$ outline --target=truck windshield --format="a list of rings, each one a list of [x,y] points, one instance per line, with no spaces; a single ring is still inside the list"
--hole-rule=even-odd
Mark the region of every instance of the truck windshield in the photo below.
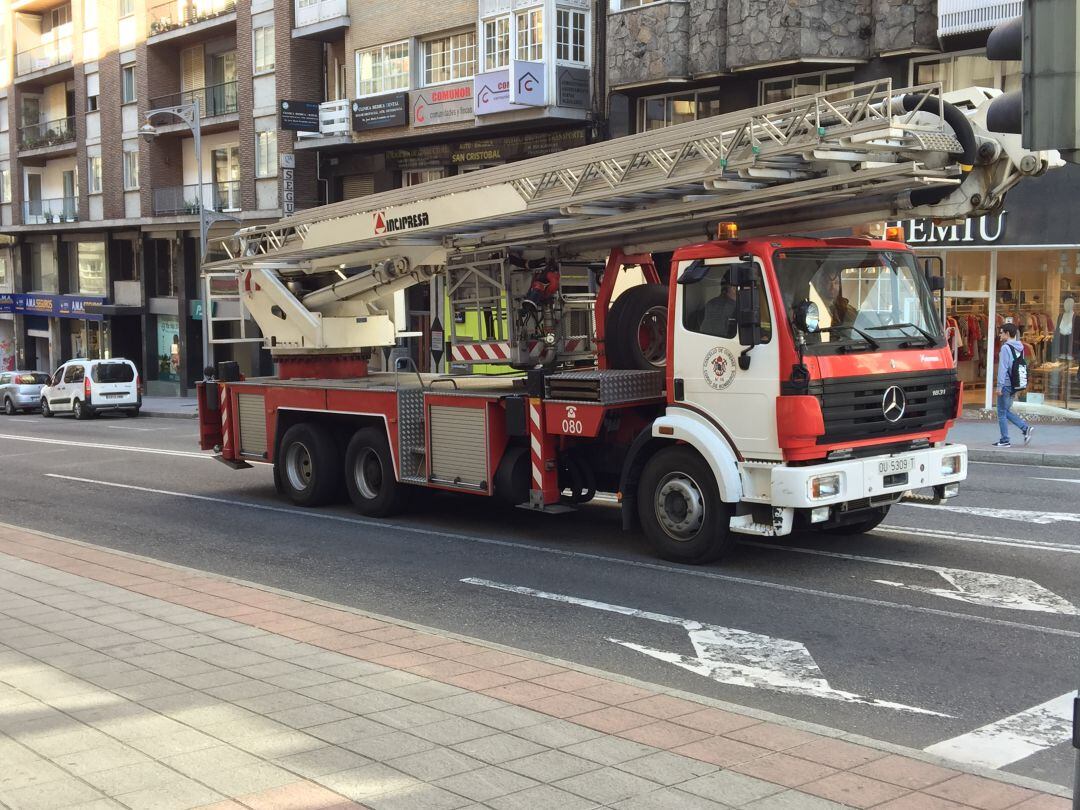
[[[819,332],[804,335],[808,354],[824,354],[836,351],[890,349],[900,346],[931,346],[940,343],[941,327],[934,312],[932,295],[911,254],[897,251],[879,251],[843,248],[779,250],[773,256],[784,306],[790,319],[796,306],[806,300],[816,304],[820,314]]]

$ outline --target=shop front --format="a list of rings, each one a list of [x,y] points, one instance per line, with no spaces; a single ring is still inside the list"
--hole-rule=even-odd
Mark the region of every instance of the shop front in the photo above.
[[[15,293],[0,297],[0,319],[5,314],[21,317],[25,333],[21,355],[17,361],[19,365],[38,370],[49,370],[68,359],[77,358],[97,359],[108,355],[103,347],[107,346],[103,317],[88,310],[105,300],[97,296],[57,295],[34,293],[27,294]]]
[[[1003,213],[966,221],[963,225],[945,226],[926,220],[903,220],[906,241],[919,255],[940,257],[945,274],[947,331],[964,387],[966,408],[992,408],[995,402],[997,357],[1001,346],[996,337],[1003,323],[1017,324],[1030,368],[1030,387],[1017,404],[1017,409],[1053,417],[1080,419],[1080,218],[1068,196],[1080,178],[1080,170],[1069,166],[1044,177],[1026,181],[1011,192]]]

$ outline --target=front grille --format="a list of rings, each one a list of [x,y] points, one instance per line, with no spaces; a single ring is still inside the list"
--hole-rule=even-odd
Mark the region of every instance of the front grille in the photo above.
[[[825,434],[818,439],[818,444],[831,444],[848,440],[869,439],[941,429],[955,413],[958,387],[954,370],[828,379],[811,385],[811,393],[819,395],[824,418]],[[906,398],[906,407],[902,416],[896,423],[886,420],[883,403],[886,390],[895,385],[902,389]]]

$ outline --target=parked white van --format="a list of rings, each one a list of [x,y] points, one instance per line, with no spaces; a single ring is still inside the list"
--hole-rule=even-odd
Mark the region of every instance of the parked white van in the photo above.
[[[52,376],[41,392],[41,407],[43,416],[50,417],[58,413],[72,412],[76,419],[86,419],[105,411],[115,410],[123,411],[129,416],[137,416],[141,407],[141,382],[136,367],[131,361],[121,358],[103,360],[74,359],[61,366]]]

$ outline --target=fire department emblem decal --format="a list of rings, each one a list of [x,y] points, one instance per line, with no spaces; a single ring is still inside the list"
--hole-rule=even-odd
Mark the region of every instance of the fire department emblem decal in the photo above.
[[[730,386],[734,379],[736,368],[736,359],[729,350],[723,347],[715,347],[707,353],[703,366],[703,373],[706,383],[715,390],[723,390]]]

